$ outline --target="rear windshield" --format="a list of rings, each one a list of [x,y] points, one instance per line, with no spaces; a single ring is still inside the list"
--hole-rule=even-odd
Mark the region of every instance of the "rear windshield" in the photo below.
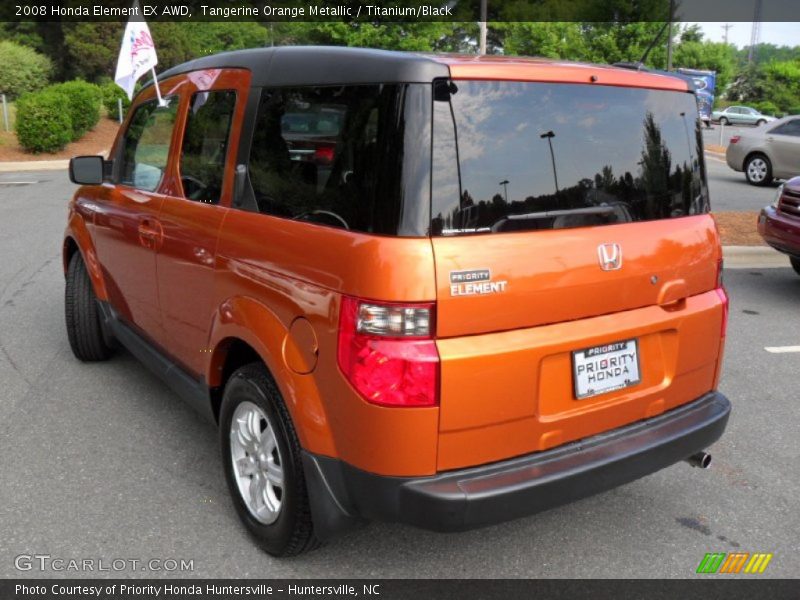
[[[709,211],[696,101],[691,93],[582,84],[470,81],[437,81],[434,85],[431,234],[452,235],[587,226],[680,217]]]

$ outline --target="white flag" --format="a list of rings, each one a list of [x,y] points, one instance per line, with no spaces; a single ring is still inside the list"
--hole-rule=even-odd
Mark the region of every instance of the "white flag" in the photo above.
[[[133,93],[136,81],[143,75],[157,65],[157,57],[154,43],[147,25],[142,17],[131,17],[127,24],[123,39],[114,80],[127,94],[129,99],[133,99]],[[137,18],[142,20],[133,20]]]

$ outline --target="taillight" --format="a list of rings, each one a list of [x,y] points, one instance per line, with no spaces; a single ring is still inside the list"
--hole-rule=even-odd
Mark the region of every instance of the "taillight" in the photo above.
[[[340,369],[359,394],[368,402],[382,406],[401,407],[435,406],[438,401],[439,357],[433,336],[434,304],[396,304],[372,302],[343,296],[340,311],[338,350],[338,362]]]
[[[323,164],[327,165],[333,162],[335,153],[335,146],[331,145],[321,145],[319,144],[315,146],[314,157],[315,161],[319,164]]]
[[[721,329],[721,336],[724,338],[726,334],[729,312],[729,299],[723,284],[723,260],[721,257],[718,262],[717,285],[715,291],[722,304],[723,310],[723,315]]]
[[[729,141],[729,144],[734,144],[738,143],[739,140],[740,142],[741,136],[737,135],[735,135],[731,137]]]

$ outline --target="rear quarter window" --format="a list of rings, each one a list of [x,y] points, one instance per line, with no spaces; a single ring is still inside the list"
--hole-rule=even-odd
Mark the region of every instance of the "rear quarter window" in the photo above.
[[[430,135],[431,86],[422,84],[356,85],[263,89],[253,133],[248,170],[256,210],[269,215],[368,233],[397,236],[427,236],[430,220]]]

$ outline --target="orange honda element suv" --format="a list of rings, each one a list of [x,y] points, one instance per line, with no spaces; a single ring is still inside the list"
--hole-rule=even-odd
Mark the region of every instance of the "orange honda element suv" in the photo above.
[[[67,332],[72,349],[81,361],[105,360],[118,345],[127,348],[219,428],[223,467],[237,514],[262,547],[274,556],[300,553],[365,519],[393,521],[441,531],[462,530],[520,517],[623,484],[682,460],[705,467],[711,457],[703,451],[721,436],[730,413],[729,401],[717,391],[727,315],[719,237],[709,209],[704,159],[694,92],[685,80],[654,72],[532,59],[438,56],[347,48],[291,47],[240,51],[204,57],[161,74],[161,103],[151,83],[136,98],[108,157],[76,157],[70,164],[71,181],[81,184],[70,205],[64,245]]]

